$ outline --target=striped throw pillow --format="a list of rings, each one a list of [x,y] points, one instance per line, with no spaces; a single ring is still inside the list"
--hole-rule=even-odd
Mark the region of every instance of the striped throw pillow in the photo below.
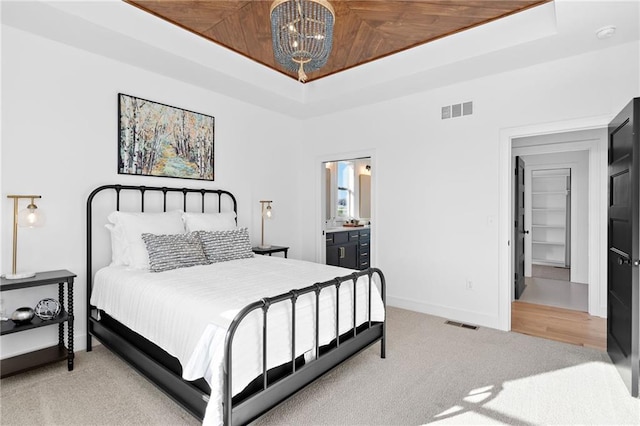
[[[204,252],[199,238],[196,233],[163,235],[159,235],[143,233],[142,238],[147,248],[149,259],[149,270],[152,272],[160,272],[180,268],[209,264]]]
[[[254,256],[249,237],[248,228],[237,228],[232,230],[212,231],[197,231],[205,254],[207,258],[211,263],[222,262],[237,259],[250,258]]]

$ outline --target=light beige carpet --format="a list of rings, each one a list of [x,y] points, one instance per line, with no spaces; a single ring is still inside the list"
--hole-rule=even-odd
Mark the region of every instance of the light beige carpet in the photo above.
[[[255,421],[254,425],[362,424],[391,425],[414,425],[441,422],[451,424],[519,424],[523,425],[570,424],[640,424],[640,401],[629,396],[615,369],[604,352],[523,335],[482,328],[476,331],[444,325],[445,319],[389,307],[387,359],[379,359],[379,343],[348,361]],[[89,424],[129,425],[148,424],[194,424],[198,422],[152,385],[103,347],[91,353],[78,353],[75,372],[68,373],[64,364],[57,364],[1,381],[0,425],[26,424],[52,425]]]

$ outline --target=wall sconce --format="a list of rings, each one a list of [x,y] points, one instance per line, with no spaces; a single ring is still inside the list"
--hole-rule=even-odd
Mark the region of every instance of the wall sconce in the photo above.
[[[262,225],[261,230],[261,243],[258,248],[266,249],[272,246],[269,244],[265,244],[264,239],[264,229],[265,219],[272,219],[272,209],[271,205],[272,201],[260,200],[261,206]]]
[[[35,272],[25,272],[17,273],[17,236],[18,226],[31,228],[43,226],[44,224],[44,216],[39,210],[34,201],[36,199],[40,199],[41,195],[8,195],[7,198],[13,199],[14,203],[13,226],[13,243],[12,274],[5,274],[5,279],[18,279],[31,277],[35,276]],[[20,211],[18,209],[20,199],[30,199],[30,201],[26,208]]]

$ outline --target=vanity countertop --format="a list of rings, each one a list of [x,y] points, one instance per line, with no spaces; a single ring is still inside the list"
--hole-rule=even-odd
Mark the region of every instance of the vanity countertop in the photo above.
[[[341,226],[328,228],[324,230],[327,233],[331,233],[348,231],[352,231],[365,230],[370,229],[371,225],[363,225],[365,226],[349,227]]]

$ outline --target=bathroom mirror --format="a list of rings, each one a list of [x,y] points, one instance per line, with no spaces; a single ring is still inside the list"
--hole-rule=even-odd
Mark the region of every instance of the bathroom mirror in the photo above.
[[[350,220],[357,220],[368,223],[371,217],[371,158],[365,158],[349,159],[329,162],[325,162],[325,206],[324,219],[326,223],[338,225]]]

